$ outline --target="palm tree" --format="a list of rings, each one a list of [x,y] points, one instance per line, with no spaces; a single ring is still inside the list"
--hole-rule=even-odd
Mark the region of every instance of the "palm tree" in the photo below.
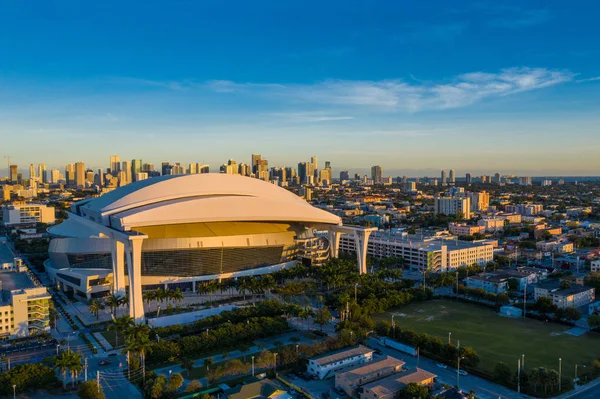
[[[181,367],[187,371],[187,375],[189,379],[190,376],[190,372],[194,369],[194,361],[188,358],[186,358],[182,361],[181,366]]]
[[[149,338],[150,329],[147,325],[137,324],[128,328],[126,332],[126,345],[122,352],[124,354],[128,352],[131,352],[139,355],[143,367],[145,368],[145,355],[152,351],[152,343]]]
[[[209,370],[210,372],[210,367],[213,363],[214,362],[212,357],[209,357],[204,360],[204,365],[206,368],[208,373]]]
[[[120,303],[119,305],[124,307],[128,307],[129,305],[129,295],[126,294],[125,296],[121,297]]]
[[[209,295],[210,295],[210,302],[213,302],[212,298],[212,294],[216,293],[217,290],[218,292],[219,286],[218,288],[218,283],[216,280],[213,280],[209,281],[207,286]]]
[[[62,352],[60,356],[56,359],[55,365],[55,369],[59,370],[62,376],[63,389],[66,389],[66,373],[70,366],[70,361],[67,355],[66,354],[70,352]]]
[[[157,302],[157,306],[159,302],[161,303],[166,299],[166,295],[165,290],[161,289],[163,288],[158,288],[155,292],[155,299]]]
[[[121,304],[122,299],[119,295],[111,294],[106,300],[106,304],[110,307],[111,311],[111,314],[115,315],[115,311]]]
[[[242,291],[243,293],[243,297],[244,303],[246,300],[246,291],[250,289],[250,283],[248,279],[246,278],[240,278],[237,283],[237,288],[238,292]]]
[[[134,325],[133,319],[129,315],[124,315],[114,319],[112,324],[108,326],[107,330],[111,331],[115,331],[115,345],[117,348],[119,347],[118,342],[119,333],[124,334],[126,330],[127,330]]]
[[[72,383],[73,388],[75,384],[75,378],[79,376],[79,375],[83,369],[82,360],[82,356],[80,353],[76,352],[70,352],[70,361],[71,365],[69,366],[69,370],[71,375]]]
[[[147,291],[143,292],[143,300],[147,303],[148,309],[149,311],[149,306],[152,301],[156,299],[156,291],[150,290],[151,291]]]
[[[172,291],[172,300],[177,301],[178,305],[180,305],[182,300],[184,299],[184,296],[182,291],[178,288],[176,290]]]
[[[98,321],[99,318],[99,311],[102,310],[103,307],[101,303],[96,299],[94,300],[92,300],[89,306],[89,311],[95,315]]]
[[[170,299],[171,300],[173,297],[173,290],[172,290],[168,288],[164,290],[164,293],[165,305],[168,305]]]

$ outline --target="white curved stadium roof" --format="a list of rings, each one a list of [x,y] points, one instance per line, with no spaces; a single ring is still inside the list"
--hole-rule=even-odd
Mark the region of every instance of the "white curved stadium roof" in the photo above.
[[[74,204],[73,208],[78,215],[95,222],[121,230],[129,230],[139,226],[204,222],[241,221],[301,222],[311,224],[325,224],[340,225],[342,220],[337,216],[312,206],[301,198],[283,188],[261,180],[238,175],[209,173],[207,174],[177,175],[152,178],[126,185],[97,198]]]

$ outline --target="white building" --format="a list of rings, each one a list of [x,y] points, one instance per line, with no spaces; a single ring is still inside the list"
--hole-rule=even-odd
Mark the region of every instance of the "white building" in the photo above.
[[[551,298],[553,303],[559,308],[578,307],[591,304],[595,299],[595,288],[577,285],[567,288],[560,288],[560,283],[556,282],[551,282],[549,283],[541,284],[534,289],[534,299],[537,300],[542,297],[546,297]]]
[[[475,263],[484,265],[493,259],[493,246],[489,244],[465,241],[443,240],[434,238],[426,239],[412,239],[407,236],[396,235],[378,231],[370,235],[367,246],[367,254],[380,259],[384,257],[401,257],[407,261],[412,269],[435,271],[443,271],[452,270],[462,266],[467,266]],[[340,238],[340,250],[348,252],[356,252],[355,241],[351,235],[344,234]]]
[[[3,208],[3,218],[5,226],[14,225],[36,223],[42,223],[51,224],[55,223],[55,209],[56,208],[41,204],[33,204],[30,203],[26,204],[16,204],[7,206]]]
[[[434,211],[436,215],[437,214],[454,215],[462,214],[464,219],[471,219],[471,207],[470,198],[465,198],[461,197],[457,198],[449,197],[440,197],[435,199]]]
[[[599,260],[595,260],[591,262],[591,272],[600,272],[600,258]]]
[[[496,218],[485,218],[478,221],[478,225],[484,228],[485,232],[494,232],[501,231],[504,229],[505,221],[504,219]]]
[[[482,289],[489,293],[497,294],[509,291],[509,279],[515,279],[518,283],[518,291],[523,291],[528,284],[531,284],[537,280],[537,274],[525,271],[501,270],[496,272],[483,273],[465,278],[466,287],[474,289]]]
[[[307,373],[320,379],[324,379],[337,371],[372,361],[374,350],[362,345],[340,350],[335,352],[309,359],[307,367]]]

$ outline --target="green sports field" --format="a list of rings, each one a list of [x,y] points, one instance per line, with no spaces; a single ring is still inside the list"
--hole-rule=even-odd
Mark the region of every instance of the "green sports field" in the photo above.
[[[600,335],[589,332],[579,337],[564,334],[570,327],[531,319],[513,319],[500,316],[493,310],[475,305],[449,300],[436,300],[416,303],[372,316],[376,320],[390,320],[393,313],[396,325],[400,328],[424,332],[447,340],[450,331],[453,344],[459,339],[461,344],[473,347],[479,354],[481,361],[479,367],[491,372],[498,361],[502,361],[516,371],[518,359],[525,353],[525,368],[546,367],[558,370],[559,358],[562,358],[563,376],[574,376],[575,364],[586,364],[588,368],[593,360],[600,358]]]

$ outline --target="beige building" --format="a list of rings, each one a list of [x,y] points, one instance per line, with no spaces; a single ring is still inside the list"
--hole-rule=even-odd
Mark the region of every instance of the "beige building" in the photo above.
[[[6,226],[13,225],[36,223],[42,223],[51,224],[55,223],[55,208],[42,204],[24,203],[26,204],[15,204],[3,207],[3,221]]]
[[[335,372],[372,361],[374,350],[362,345],[358,345],[350,348],[340,350],[335,352],[309,359],[307,367],[307,373],[316,377],[319,379],[325,379]]]
[[[482,227],[483,227],[484,231],[487,232],[494,232],[501,231],[504,229],[505,221],[504,219],[498,218],[485,218],[478,221],[478,225]]]
[[[2,301],[0,305],[0,339],[11,339],[25,337],[43,331],[49,331],[50,327],[49,322],[49,316],[50,296],[44,287],[9,290],[3,290]]]
[[[437,376],[434,374],[419,368],[415,368],[377,380],[362,386],[362,391],[359,395],[360,399],[392,399],[397,398],[399,394],[408,384],[413,383],[423,386],[429,386],[433,384],[434,380]]]
[[[456,197],[458,198],[450,197],[439,197],[435,198],[434,211],[435,214],[456,215],[462,214],[464,219],[471,219],[471,211],[470,198]]]
[[[595,288],[577,285],[567,288],[560,288],[560,283],[556,282],[550,282],[542,284],[534,288],[534,299],[537,300],[542,297],[549,297],[555,305],[559,308],[578,307],[590,304],[595,301]]]
[[[384,359],[370,363],[348,371],[340,373],[336,373],[335,378],[335,386],[337,390],[343,390],[349,397],[355,397],[359,387],[363,385],[384,377],[400,372],[405,362],[401,360],[388,356],[387,355]]]
[[[449,223],[449,230],[452,234],[462,236],[469,236],[477,233],[481,233],[485,232],[484,227],[478,226],[468,225],[464,223]]]
[[[477,192],[469,193],[469,197],[471,202],[471,211],[484,211],[488,209],[490,200],[490,195],[487,191]]]

